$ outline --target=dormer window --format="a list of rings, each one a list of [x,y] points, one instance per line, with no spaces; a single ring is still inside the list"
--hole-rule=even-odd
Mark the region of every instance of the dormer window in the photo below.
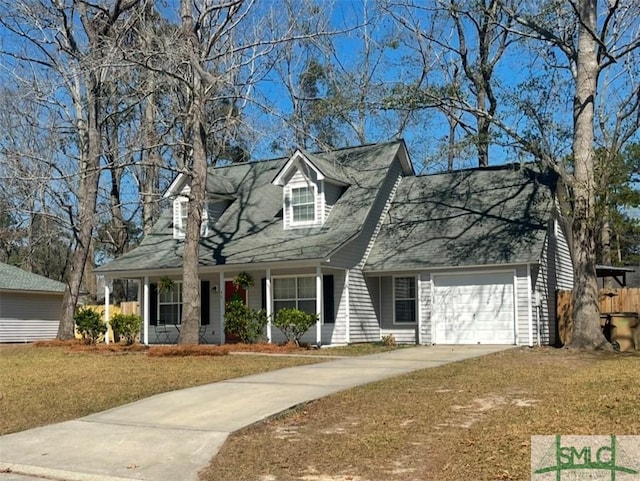
[[[305,186],[301,187],[292,187],[291,192],[291,214],[292,224],[311,223],[315,222],[315,206],[316,196],[314,186]]]
[[[184,239],[185,237],[188,218],[188,198],[184,196],[177,196],[173,202],[173,235],[174,239]],[[202,212],[202,221],[200,231],[200,236],[204,237],[208,235],[208,209],[205,207]]]
[[[332,207],[340,196],[345,187],[349,185],[341,166],[335,162],[315,154],[311,154],[298,150],[284,165],[272,181],[274,185],[283,186],[283,229],[291,229],[322,226],[330,213]]]

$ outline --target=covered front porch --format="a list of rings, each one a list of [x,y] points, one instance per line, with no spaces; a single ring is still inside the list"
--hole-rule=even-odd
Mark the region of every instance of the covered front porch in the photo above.
[[[200,344],[223,344],[236,341],[225,332],[225,306],[233,296],[240,296],[249,307],[256,310],[263,309],[267,312],[268,322],[264,332],[264,341],[278,343],[287,341],[283,333],[272,324],[275,312],[283,308],[295,308],[317,315],[319,320],[302,338],[302,342],[315,345],[344,344],[349,342],[349,304],[348,269],[315,265],[294,267],[275,266],[262,268],[204,269],[199,274],[200,281],[201,309],[199,339]],[[174,344],[178,342],[181,328],[182,304],[182,272],[178,270],[148,272],[142,277],[135,277],[139,282],[138,298],[143,324],[140,339],[143,344]],[[253,280],[252,285],[245,290],[234,287],[233,280],[240,273],[247,275]],[[108,281],[105,288],[105,315],[107,319],[111,292]]]

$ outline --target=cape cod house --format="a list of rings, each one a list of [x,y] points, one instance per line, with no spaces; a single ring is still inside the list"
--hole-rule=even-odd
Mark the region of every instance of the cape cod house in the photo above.
[[[270,315],[282,307],[294,307],[319,314],[319,323],[305,334],[304,341],[320,345],[376,341],[391,333],[399,342],[430,344],[484,343],[529,345],[555,343],[555,290],[572,287],[572,269],[567,243],[558,218],[555,197],[556,179],[518,164],[416,177],[403,140],[318,153],[297,150],[292,157],[209,169],[207,184],[208,198],[201,236],[199,273],[202,299],[201,341],[224,344],[224,306],[234,292],[231,281],[240,272],[250,273],[256,284],[241,294],[252,308],[265,308]],[[182,252],[189,180],[180,174],[164,195],[173,203],[138,247],[96,270],[108,278],[140,278],[145,343],[175,342],[180,329]],[[268,324],[265,337],[276,343],[284,339],[279,331]],[[158,281],[169,278],[174,281],[168,289],[157,290]]]

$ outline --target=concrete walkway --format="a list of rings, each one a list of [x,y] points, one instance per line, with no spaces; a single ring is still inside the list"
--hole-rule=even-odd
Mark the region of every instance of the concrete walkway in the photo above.
[[[230,433],[303,403],[346,389],[417,370],[484,355],[507,349],[511,346],[479,346],[442,346],[409,348],[367,356],[347,358],[306,366],[293,367],[162,394],[79,419],[0,437],[0,474],[0,481],[30,481],[36,479],[48,479],[70,481],[121,481],[125,480],[174,481],[195,481],[199,470],[206,466],[222,445]]]

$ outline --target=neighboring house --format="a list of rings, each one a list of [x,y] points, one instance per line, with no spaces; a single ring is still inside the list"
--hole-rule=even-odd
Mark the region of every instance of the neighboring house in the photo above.
[[[529,167],[514,165],[416,177],[403,141],[312,154],[298,150],[289,158],[211,168],[207,179],[208,201],[201,236],[199,276],[201,280],[203,334],[207,342],[224,343],[224,306],[234,292],[231,280],[240,272],[248,272],[256,282],[243,296],[252,308],[265,308],[269,315],[283,307],[295,307],[318,314],[319,322],[302,339],[313,344],[339,344],[381,340],[382,336],[392,334],[400,342],[429,344],[492,343],[529,345],[555,342],[555,290],[572,286],[572,271],[566,241],[556,216],[555,177],[536,173]],[[141,280],[145,342],[176,341],[180,325],[182,256],[188,187],[187,177],[179,175],[164,195],[174,203],[137,248],[95,271],[109,278],[136,278]],[[277,342],[284,340],[280,332],[267,326],[267,339]],[[157,290],[157,282],[166,276],[175,282],[169,289]]]
[[[53,339],[57,335],[65,284],[28,272],[16,267],[0,263],[0,342],[7,343],[29,342],[39,340]]]

